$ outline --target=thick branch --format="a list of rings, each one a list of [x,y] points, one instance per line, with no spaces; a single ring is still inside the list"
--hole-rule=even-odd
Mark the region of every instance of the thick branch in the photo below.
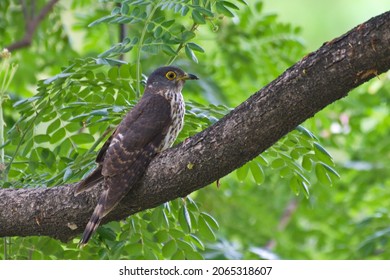
[[[261,153],[302,122],[333,102],[347,95],[349,91],[390,68],[390,11],[363,23],[344,35],[325,44],[318,50],[305,57],[267,86],[256,93],[217,123],[174,148],[163,153],[153,160],[142,181],[103,222],[118,220],[145,209],[151,208],[178,197],[183,197],[226,175]],[[68,240],[81,232],[88,220],[95,205],[100,191],[98,186],[88,193],[75,197],[72,185],[44,188],[15,190],[7,189],[0,190],[0,236],[14,236],[47,235],[63,240]]]
[[[26,18],[25,33],[23,38],[18,41],[17,41],[6,47],[10,52],[14,51],[14,50],[30,46],[33,38],[33,36],[37,28],[40,23],[47,15],[52,9],[54,6],[59,0],[50,0],[40,11],[37,17],[31,18],[26,17],[27,13],[26,14],[25,4],[23,1],[23,10],[24,14]]]

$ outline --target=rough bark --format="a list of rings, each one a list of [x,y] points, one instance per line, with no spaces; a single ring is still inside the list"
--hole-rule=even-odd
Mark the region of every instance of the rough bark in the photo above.
[[[166,151],[153,160],[142,181],[134,189],[102,223],[118,220],[145,209],[151,208],[178,197],[183,197],[209,184],[226,175],[255,157],[301,123],[331,103],[346,96],[350,90],[390,69],[390,12],[386,12],[358,26],[346,34],[325,44],[318,50],[306,56],[265,87],[257,92],[214,125],[192,137],[186,142]],[[72,184],[50,188],[43,187],[34,189],[0,189],[0,236],[17,236],[46,235],[65,241],[71,239],[82,231],[94,208],[100,191],[100,186],[75,198]]]

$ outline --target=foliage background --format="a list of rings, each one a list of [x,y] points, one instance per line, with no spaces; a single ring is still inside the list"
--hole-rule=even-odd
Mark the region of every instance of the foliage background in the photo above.
[[[9,167],[2,175],[2,187],[24,187],[49,186],[76,181],[93,167],[93,159],[111,125],[119,122],[121,117],[136,101],[143,85],[140,81],[157,66],[171,62],[202,78],[198,83],[187,83],[184,93],[187,104],[186,126],[180,136],[180,141],[213,123],[230,109],[271,81],[308,52],[369,18],[390,8],[386,1],[359,1],[358,9],[354,3],[328,5],[322,9],[308,5],[309,1],[245,1],[187,1],[100,1],[82,0],[58,4],[39,26],[30,47],[13,51],[11,63],[18,63],[18,69],[6,94],[9,98],[2,104],[6,126],[4,164]],[[123,221],[102,226],[88,246],[82,250],[77,249],[78,238],[66,244],[46,237],[2,238],[0,259],[165,259],[386,259],[390,258],[390,231],[389,122],[389,74],[385,74],[357,89],[348,97],[326,108],[253,161],[220,180],[218,189],[215,184],[194,193],[185,200],[177,200],[133,216]],[[24,32],[25,17],[19,1],[4,0],[0,4],[0,48],[19,40]],[[128,40],[120,37],[118,20],[121,16],[128,29]],[[36,1],[36,11],[48,1]],[[330,9],[333,17],[322,19]],[[118,59],[130,62],[124,65]],[[356,12],[348,10],[353,6]]]

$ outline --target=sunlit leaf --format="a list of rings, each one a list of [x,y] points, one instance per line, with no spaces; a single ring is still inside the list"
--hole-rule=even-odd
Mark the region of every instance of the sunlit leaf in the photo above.
[[[178,217],[180,225],[183,230],[188,233],[191,231],[191,219],[187,208],[184,204],[179,211],[179,213]]]
[[[234,15],[225,5],[225,1],[223,2],[217,2],[216,4],[216,8],[218,12],[225,15],[229,17],[234,17]]]
[[[249,171],[249,166],[250,165],[246,164],[244,165],[238,169],[236,171],[237,179],[242,182],[245,180]]]
[[[317,179],[322,183],[326,185],[331,185],[332,183],[332,181],[327,173],[325,168],[321,163],[317,163],[315,167],[315,171]]]
[[[191,50],[203,53],[205,52],[203,48],[197,44],[192,42],[188,42],[190,43],[187,43],[187,45]]]
[[[251,161],[249,165],[250,165],[250,169],[253,177],[255,179],[256,183],[260,185],[261,184],[264,182],[264,173],[260,165],[255,162]]]
[[[198,225],[199,234],[205,238],[209,240],[215,240],[216,238],[215,234],[213,230],[209,224],[207,222],[203,216],[199,216]]]
[[[162,253],[165,258],[170,258],[177,250],[177,245],[175,240],[173,239],[171,239],[171,240],[164,244],[163,248],[162,249]]]
[[[187,46],[189,45],[186,45],[185,48],[185,52],[188,58],[189,58],[196,63],[198,63],[198,60],[196,56],[192,50]]]
[[[95,140],[93,136],[89,134],[85,133],[78,133],[80,134],[75,134],[69,138],[77,144],[82,144],[91,143],[95,142]]]
[[[195,22],[199,24],[205,24],[206,22],[204,18],[201,14],[201,13],[196,10],[193,10],[192,13],[192,17]]]
[[[169,235],[167,231],[165,230],[160,230],[162,231],[158,231],[155,235],[156,240],[161,243],[166,242],[169,240]]]

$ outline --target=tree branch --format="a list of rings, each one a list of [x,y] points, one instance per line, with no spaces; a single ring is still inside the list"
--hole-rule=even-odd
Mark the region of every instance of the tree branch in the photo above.
[[[325,44],[318,50],[308,55],[287,70],[275,80],[252,96],[219,121],[212,126],[177,146],[162,153],[152,161],[143,179],[123,200],[117,208],[103,220],[103,224],[113,220],[119,220],[137,212],[150,208],[179,197],[183,197],[213,182],[246,163],[271,146],[279,139],[305,120],[333,102],[346,96],[349,91],[370,79],[390,69],[390,12],[386,12],[358,26],[346,34]],[[81,233],[95,206],[101,187],[97,186],[89,192],[75,197],[72,184],[50,188],[43,187],[35,189],[0,189],[0,236],[18,236],[45,235],[66,241]]]
[[[30,46],[32,42],[33,36],[37,28],[40,23],[47,15],[52,9],[54,6],[59,0],[50,0],[41,10],[38,15],[39,16],[33,17],[31,18],[27,16],[27,11],[25,1],[22,2],[22,6],[24,15],[26,20],[24,37],[18,41],[13,43],[10,45],[6,47],[10,52],[14,51],[14,50]],[[33,3],[33,9],[36,3]]]

